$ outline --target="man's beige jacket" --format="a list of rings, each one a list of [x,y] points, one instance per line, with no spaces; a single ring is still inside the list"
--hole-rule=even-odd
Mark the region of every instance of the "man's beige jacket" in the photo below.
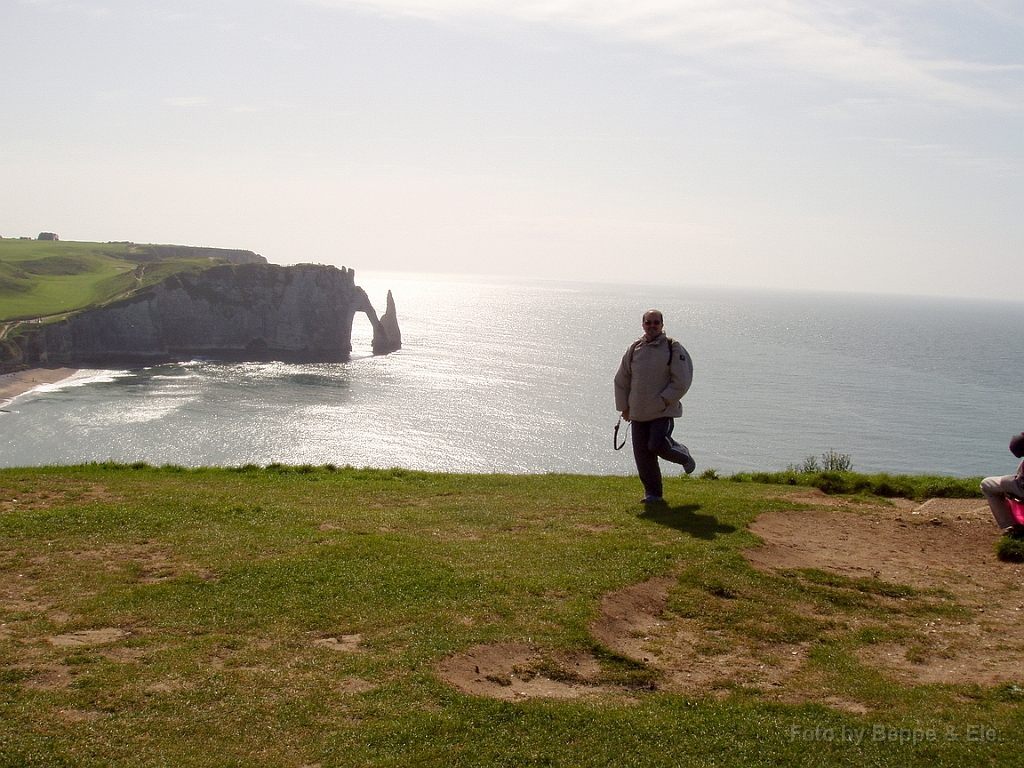
[[[662,417],[677,418],[682,414],[681,399],[691,386],[693,373],[692,361],[689,354],[681,344],[663,334],[648,342],[644,336],[628,348],[614,377],[616,411],[628,410],[630,421],[650,421]]]

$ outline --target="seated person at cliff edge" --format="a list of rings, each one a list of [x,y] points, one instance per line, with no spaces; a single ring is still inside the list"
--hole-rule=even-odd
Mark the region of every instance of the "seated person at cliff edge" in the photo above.
[[[1024,498],[1024,461],[1022,461],[1015,475],[997,476],[985,478],[981,484],[981,489],[987,500],[997,524],[1006,533],[1024,533],[1024,525],[1019,525],[1010,510],[1006,498],[1007,494],[1019,498]],[[1024,432],[1011,438],[1009,446],[1010,452],[1017,458],[1024,458]]]
[[[644,503],[662,502],[663,484],[658,458],[682,465],[687,474],[694,472],[695,463],[687,448],[671,438],[675,419],[682,414],[681,399],[690,388],[693,372],[690,356],[680,343],[663,334],[663,314],[657,310],[650,310],[643,315],[643,336],[629,346],[614,377],[615,403],[623,418],[631,423],[633,452],[640,479],[645,489]]]

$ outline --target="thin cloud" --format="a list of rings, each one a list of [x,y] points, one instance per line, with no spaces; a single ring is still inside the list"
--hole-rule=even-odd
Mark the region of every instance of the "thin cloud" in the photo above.
[[[901,156],[981,171],[994,177],[1013,178],[1024,176],[1024,161],[1016,158],[1011,159],[978,155],[945,143],[917,143],[902,139],[890,137],[885,138],[862,136],[855,136],[847,140],[879,148]]]
[[[291,105],[279,100],[246,100],[242,99],[228,100],[217,99],[216,101],[204,96],[179,96],[163,98],[163,103],[172,107],[187,109],[206,107],[210,107],[216,111],[223,111],[240,114],[247,113],[260,113],[287,108]]]
[[[64,2],[61,0],[21,0],[25,4],[57,12],[66,12],[86,16],[97,16],[95,17],[107,16],[111,14],[111,9],[104,5],[97,5],[79,2]]]
[[[308,46],[293,36],[277,34],[268,34],[261,38],[263,42],[276,49],[292,51],[303,51],[308,49]]]
[[[915,98],[990,107],[1020,106],[1018,93],[1008,95],[976,83],[956,81],[955,75],[995,74],[1022,71],[1019,63],[1001,64],[951,59],[946,52],[930,51],[912,39],[914,24],[901,20],[896,11],[866,3],[842,6],[808,0],[297,0],[321,5],[437,20],[477,17],[505,18],[531,24],[560,26],[614,39],[645,42],[687,57],[701,57],[711,66],[781,71]],[[986,13],[993,23],[1004,22],[1009,7],[969,6]],[[947,23],[954,29],[959,20],[952,14]]]
[[[928,66],[937,71],[956,71],[985,74],[995,74],[1024,72],[1024,64],[996,64],[981,62],[951,61],[933,61]]]
[[[182,108],[191,108],[205,106],[209,101],[208,97],[194,96],[180,96],[178,97],[170,97],[163,99],[164,103],[170,106]]]
[[[231,113],[260,113],[287,108],[289,105],[284,102],[271,100],[257,102],[241,101],[235,102],[228,108]]]

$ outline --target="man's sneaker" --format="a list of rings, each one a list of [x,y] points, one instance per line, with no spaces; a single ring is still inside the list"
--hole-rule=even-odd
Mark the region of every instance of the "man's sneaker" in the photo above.
[[[684,460],[682,464],[684,470],[687,475],[692,474],[696,467],[696,464],[687,447],[681,444],[677,444],[678,450],[685,454]]]
[[[646,495],[641,501],[641,503],[647,504],[662,503],[664,500],[662,496]]]
[[[682,460],[675,462],[682,465],[684,470],[687,475],[691,474],[696,469],[696,464],[687,447],[679,443],[670,436],[667,439],[673,450],[683,454]]]

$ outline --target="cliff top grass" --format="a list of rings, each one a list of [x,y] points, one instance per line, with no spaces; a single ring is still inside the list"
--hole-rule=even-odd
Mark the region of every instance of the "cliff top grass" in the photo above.
[[[100,305],[126,295],[132,291],[159,282],[171,274],[207,268],[213,263],[226,263],[216,255],[227,253],[216,249],[200,249],[177,246],[158,246],[127,243],[102,243],[0,239],[0,322],[54,317]]]
[[[787,497],[795,487],[687,478],[666,479],[667,505],[642,508],[635,477],[460,475],[328,467],[156,468],[138,464],[0,470],[0,765],[81,766],[650,766],[1021,765],[1022,687],[1016,683],[913,684],[870,663],[865,653],[902,644],[918,659],[941,653],[929,627],[971,623],[974,610],[949,589],[807,568],[755,569],[744,555],[763,541],[749,529],[756,520],[838,520],[838,513]],[[850,515],[898,515],[891,501],[860,495],[831,499]],[[917,536],[944,530],[922,519]],[[671,646],[686,663],[666,664]],[[801,484],[798,493],[825,495]]]

